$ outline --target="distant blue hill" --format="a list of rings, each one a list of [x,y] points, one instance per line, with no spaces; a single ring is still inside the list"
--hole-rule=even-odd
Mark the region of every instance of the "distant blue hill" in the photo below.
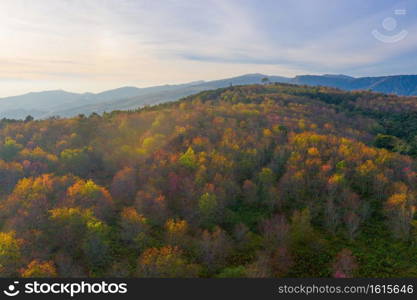
[[[236,77],[210,81],[199,81],[176,85],[164,85],[144,88],[130,87],[124,87],[99,93],[73,93],[60,90],[28,93],[23,95],[4,98],[0,99],[0,118],[24,119],[28,114],[38,118],[47,118],[52,116],[71,117],[79,114],[102,113],[106,111],[135,109],[139,107],[171,101],[206,90],[225,87],[232,85],[260,84],[263,78],[268,78],[268,82],[288,83],[304,85],[323,86],[333,87],[345,90],[371,90],[377,92],[407,96],[417,96],[417,75],[403,75],[376,77],[364,77],[356,78],[344,75],[302,75],[292,78],[266,75],[258,74],[248,74]]]
[[[355,78],[343,75],[324,75],[320,76],[310,75],[305,75],[301,76],[297,76],[289,82],[296,84],[317,85],[334,87],[346,90],[371,90],[377,92],[407,96],[417,96],[417,75],[401,75],[393,76],[371,77],[365,77]]]

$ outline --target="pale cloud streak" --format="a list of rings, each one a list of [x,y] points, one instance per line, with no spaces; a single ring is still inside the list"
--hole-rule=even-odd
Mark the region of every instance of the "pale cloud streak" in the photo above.
[[[176,83],[204,79],[214,79],[248,73],[259,72],[287,76],[305,73],[344,72],[349,71],[354,75],[363,73],[367,70],[378,73],[376,65],[389,61],[398,69],[399,64],[407,65],[404,57],[417,49],[417,24],[412,17],[406,24],[410,34],[403,42],[393,45],[381,44],[369,34],[395,6],[405,6],[413,14],[412,9],[416,7],[411,0],[402,2],[375,1],[367,6],[359,1],[344,1],[342,5],[337,6],[326,0],[308,1],[255,1],[245,0],[177,1],[91,0],[87,1],[75,0],[2,0],[0,6],[0,97],[33,90],[56,89],[60,88],[76,91],[98,91],[126,85],[146,86],[155,84]],[[347,12],[348,7],[357,9],[356,13]]]

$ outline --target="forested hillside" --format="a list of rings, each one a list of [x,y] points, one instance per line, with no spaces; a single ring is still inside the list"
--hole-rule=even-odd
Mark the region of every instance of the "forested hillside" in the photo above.
[[[68,119],[59,119],[14,121],[3,119],[0,124],[0,275],[30,277],[128,277],[417,277],[417,223],[415,219],[417,180],[415,157],[417,153],[417,98],[390,96],[368,92],[343,92],[336,89],[278,84],[238,86],[204,92],[175,102],[133,111],[96,114]]]

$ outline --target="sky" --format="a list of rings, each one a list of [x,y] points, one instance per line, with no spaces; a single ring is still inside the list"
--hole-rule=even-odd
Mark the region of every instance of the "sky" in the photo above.
[[[153,85],[183,83],[198,80],[209,80],[225,78],[250,73],[261,73],[270,75],[293,76],[301,74],[345,74],[353,76],[374,76],[417,73],[417,0],[337,0],[174,0],[0,0],[0,98],[35,91],[62,89],[75,92],[96,92],[124,86],[144,87]]]

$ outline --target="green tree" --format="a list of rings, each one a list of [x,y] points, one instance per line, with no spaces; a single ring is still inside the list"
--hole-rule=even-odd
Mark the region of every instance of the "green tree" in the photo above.
[[[86,232],[82,246],[82,250],[89,268],[92,275],[99,275],[103,272],[110,261],[110,256],[111,252],[110,245],[110,240],[109,236],[110,232],[110,228],[102,222],[97,220],[89,220],[86,225]]]
[[[194,170],[195,169],[198,167],[197,162],[197,158],[195,153],[191,146],[189,147],[186,152],[182,155],[180,156],[179,161],[180,164],[186,167]]]
[[[6,137],[4,144],[0,147],[0,159],[2,159],[6,161],[10,161],[14,159],[23,147],[23,146],[19,144],[13,139],[9,137]]]
[[[91,161],[86,148],[80,149],[66,149],[60,153],[60,160],[63,165],[64,169],[76,175],[81,176],[87,176],[90,170],[89,168]]]
[[[218,209],[219,209],[217,200],[216,195],[209,193],[204,193],[200,198],[198,203],[198,207],[201,218],[201,223],[205,226],[210,226],[214,224],[218,219],[219,215],[217,214],[219,213]]]
[[[268,77],[265,77],[261,79],[261,82],[264,84],[270,83],[268,82],[270,81]]]

